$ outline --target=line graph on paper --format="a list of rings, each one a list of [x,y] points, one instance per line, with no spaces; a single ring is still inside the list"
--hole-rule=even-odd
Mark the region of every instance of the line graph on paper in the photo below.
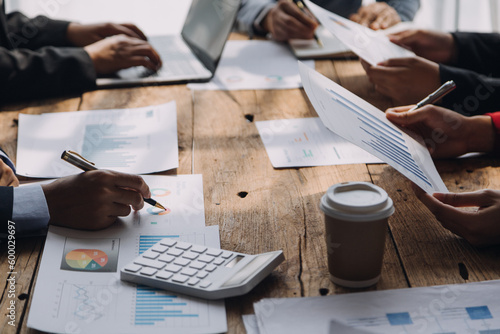
[[[114,319],[115,313],[113,308],[106,307],[111,301],[111,296],[108,285],[78,284],[65,282],[60,282],[55,297],[55,302],[52,314],[53,318],[63,317],[69,321],[87,322],[98,321],[104,321]]]

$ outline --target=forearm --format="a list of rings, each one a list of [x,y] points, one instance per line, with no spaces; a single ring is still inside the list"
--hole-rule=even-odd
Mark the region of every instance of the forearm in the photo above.
[[[492,152],[495,150],[496,134],[494,123],[492,121],[492,117],[485,115],[480,115],[467,118],[467,127],[465,130],[464,137],[467,138],[467,152]]]
[[[9,31],[9,37],[14,45],[14,48],[24,48],[32,50],[35,50],[45,46],[72,46],[66,38],[66,34],[67,28],[70,22],[50,19],[44,16],[38,16],[31,19],[18,12],[14,12],[7,15],[7,24]]]
[[[500,76],[500,64],[498,60],[500,56],[500,34],[494,33],[478,33],[456,32],[452,34],[456,47],[456,62],[454,65],[461,68],[467,69],[487,75]]]
[[[439,64],[440,79],[442,83],[451,80],[455,81],[457,88],[443,99],[442,105],[447,108],[468,116],[479,115],[500,110],[500,78],[496,78],[479,74],[469,70],[461,69],[450,66]]]
[[[34,51],[23,49],[12,51],[0,48],[0,72],[4,74],[0,77],[1,102],[38,98],[43,98],[73,94],[80,94],[95,87],[96,76],[93,64],[87,53],[81,48],[62,48],[47,47]]]
[[[420,0],[376,0],[379,2],[384,1],[396,10],[400,17],[402,21],[412,21],[414,17],[420,6]]]
[[[262,19],[265,14],[277,3],[273,0],[243,0],[239,11],[238,12],[236,23],[238,31],[246,32],[250,34],[261,34],[266,33],[259,27],[254,26],[259,23],[255,21]]]

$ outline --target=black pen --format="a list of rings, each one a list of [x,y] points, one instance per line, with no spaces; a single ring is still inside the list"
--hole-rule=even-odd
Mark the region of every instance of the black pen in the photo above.
[[[453,80],[450,80],[445,83],[435,91],[419,102],[418,102],[416,106],[410,109],[409,111],[413,111],[424,106],[424,105],[431,104],[442,98],[456,88],[456,85]]]
[[[84,171],[89,171],[98,169],[93,163],[84,158],[79,154],[75,152],[70,150],[71,151],[64,151],[61,156],[61,159]],[[144,198],[145,202],[153,206],[166,211],[166,209],[161,204],[150,198]]]
[[[305,3],[301,0],[293,0],[293,1],[302,12],[307,15],[310,16],[312,15],[311,11],[308,8]],[[323,47],[323,43],[322,42],[315,33],[314,33],[313,37],[317,43],[320,47]],[[307,8],[307,12],[306,10]]]

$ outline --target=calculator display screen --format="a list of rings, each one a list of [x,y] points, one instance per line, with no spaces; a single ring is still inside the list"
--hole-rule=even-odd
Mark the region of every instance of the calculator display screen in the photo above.
[[[234,259],[227,264],[224,266],[228,268],[233,268],[234,266],[244,258],[244,256],[238,255],[234,258]]]
[[[273,257],[273,254],[262,254],[255,257],[251,262],[247,264],[242,268],[233,276],[220,287],[225,287],[229,286],[242,284],[246,280],[257,272],[262,269],[268,260]]]

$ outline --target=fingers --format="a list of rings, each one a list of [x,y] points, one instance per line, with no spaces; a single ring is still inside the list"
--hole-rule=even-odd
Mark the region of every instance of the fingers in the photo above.
[[[437,219],[444,227],[461,236],[468,235],[469,232],[467,226],[473,214],[461,210],[442,202],[437,198],[428,194],[422,190],[420,191],[414,191],[420,201],[434,214]],[[442,194],[434,194],[439,197]],[[450,193],[445,195],[451,195]]]
[[[12,169],[0,159],[0,186],[11,186],[15,187],[19,186],[19,181],[16,176]]]
[[[399,113],[408,111],[416,105],[407,105],[409,106],[404,106],[389,108],[386,110],[386,114],[389,113]]]
[[[313,17],[306,14],[296,5],[294,3],[286,1],[281,1],[278,5],[281,10],[301,25],[309,28],[310,29],[315,29],[318,24]]]
[[[379,66],[392,67],[409,67],[413,66],[417,61],[418,63],[418,59],[414,57],[407,57],[403,58],[392,58],[384,61],[378,64]]]
[[[113,203],[128,206],[132,206],[136,210],[141,210],[144,206],[143,196],[135,190],[130,189],[116,188],[109,194],[113,197],[109,199],[111,199]]]
[[[392,8],[388,8],[387,10],[382,11],[370,25],[370,28],[374,30],[383,29],[385,29],[395,24],[400,21],[399,15]]]
[[[433,116],[434,110],[435,112],[434,106],[427,106],[417,109],[413,111],[408,111],[411,106],[406,106],[404,107],[393,108],[387,110],[386,115],[387,119],[396,124],[407,127],[412,125],[421,123],[426,124]]]
[[[443,203],[450,205],[454,207],[471,207],[469,206],[486,207],[492,205],[500,200],[500,191],[487,190],[465,193],[435,193],[433,196],[438,200]]]
[[[407,30],[394,34],[392,34],[388,36],[391,41],[392,42],[399,45],[410,45],[418,41],[420,37],[419,36],[418,30]]]
[[[115,187],[123,188],[132,189],[141,195],[145,198],[151,198],[151,193],[149,187],[145,182],[142,177],[136,175],[114,172],[113,173],[113,183]]]
[[[358,23],[365,26],[369,26],[375,19],[378,13],[374,12],[376,11],[371,10],[371,7],[365,6],[363,8],[362,6],[358,12],[359,17],[355,17],[358,19],[357,23]]]
[[[147,37],[146,36],[136,25],[129,23],[124,23],[120,25],[129,29],[129,30],[134,32],[140,39],[147,41]]]

